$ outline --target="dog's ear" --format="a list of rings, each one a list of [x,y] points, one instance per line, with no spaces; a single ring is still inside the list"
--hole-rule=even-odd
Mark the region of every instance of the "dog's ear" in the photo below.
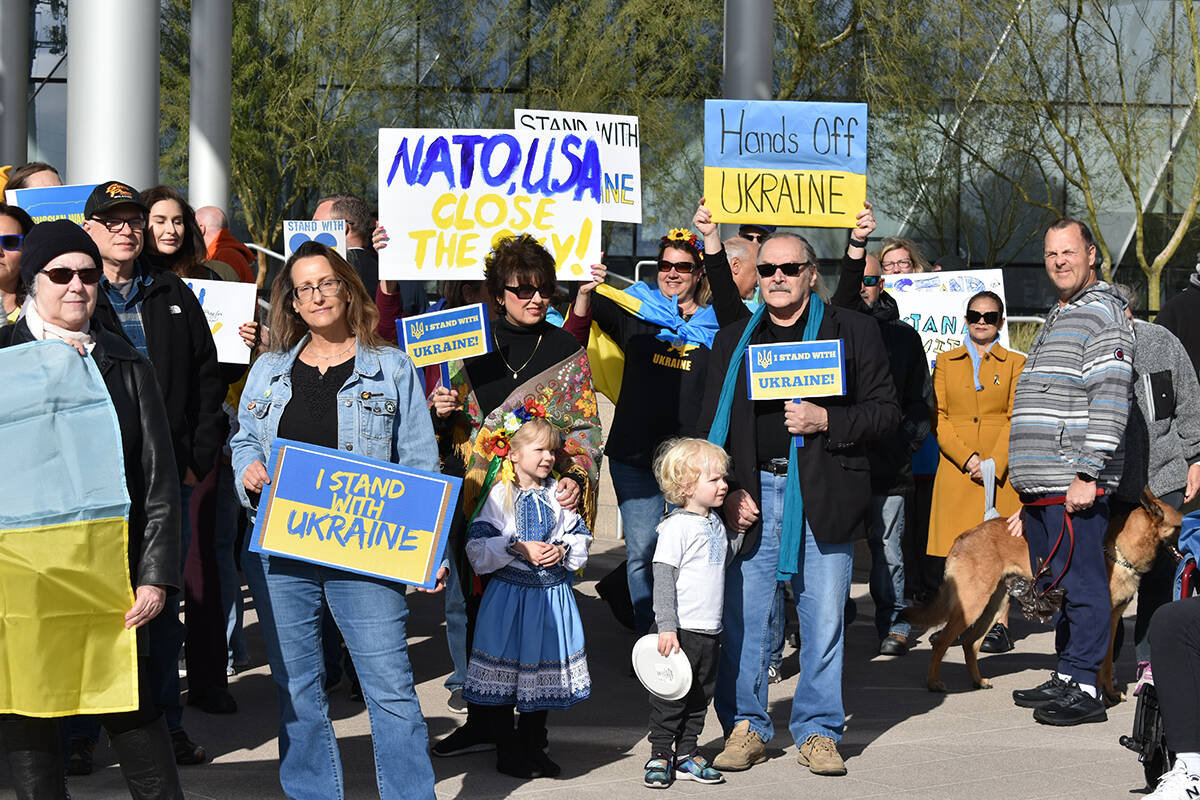
[[[1142,508],[1145,509],[1155,523],[1159,523],[1163,520],[1164,516],[1161,502],[1147,485],[1142,491],[1140,498]]]

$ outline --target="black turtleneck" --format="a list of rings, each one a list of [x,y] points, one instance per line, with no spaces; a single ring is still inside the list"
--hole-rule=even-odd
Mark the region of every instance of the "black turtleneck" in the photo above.
[[[572,335],[544,321],[528,327],[513,324],[505,317],[491,319],[493,351],[466,361],[467,373],[482,411],[485,416],[498,406],[522,383],[578,351],[581,347]],[[517,370],[517,378],[513,379],[513,370]]]

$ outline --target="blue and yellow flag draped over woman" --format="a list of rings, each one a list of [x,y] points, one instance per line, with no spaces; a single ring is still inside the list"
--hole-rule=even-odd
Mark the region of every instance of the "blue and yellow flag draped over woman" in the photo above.
[[[0,490],[0,712],[45,717],[135,710],[138,705],[136,630],[126,630],[123,617],[134,602],[127,555],[129,499],[125,483],[122,445],[116,413],[94,359],[80,356],[73,347],[57,341],[41,341],[0,350],[0,429],[3,433],[5,471]]]

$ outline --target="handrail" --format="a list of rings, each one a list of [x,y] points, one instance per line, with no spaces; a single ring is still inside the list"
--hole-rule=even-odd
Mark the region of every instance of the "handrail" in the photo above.
[[[251,242],[245,242],[244,244],[251,249],[265,254],[281,262],[286,262],[286,258],[281,254],[268,248],[266,248]]]

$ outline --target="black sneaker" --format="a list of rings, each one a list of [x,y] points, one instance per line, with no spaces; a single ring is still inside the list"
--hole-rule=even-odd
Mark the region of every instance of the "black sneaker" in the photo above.
[[[439,757],[451,757],[471,753],[488,751],[496,749],[496,744],[484,730],[482,725],[468,723],[460,727],[449,735],[432,746],[431,751],[432,755]]]
[[[1056,672],[1052,672],[1049,680],[1034,688],[1022,690],[1014,690],[1012,694],[1014,703],[1018,706],[1026,708],[1038,708],[1061,697],[1065,691],[1068,684],[1060,678]]]
[[[1032,717],[1039,723],[1057,726],[1071,726],[1079,724],[1106,721],[1107,717],[1104,702],[1097,697],[1093,697],[1082,689],[1076,681],[1070,681],[1061,697],[1035,709]]]
[[[1015,647],[1008,629],[1004,624],[997,622],[984,637],[980,645],[980,651],[987,653],[1002,653],[1012,651]]]

